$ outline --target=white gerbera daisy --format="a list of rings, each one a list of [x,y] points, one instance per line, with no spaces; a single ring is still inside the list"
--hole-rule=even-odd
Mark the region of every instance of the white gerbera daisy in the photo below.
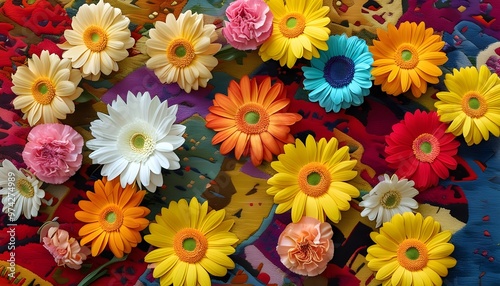
[[[92,121],[90,129],[95,139],[87,141],[87,147],[94,151],[89,155],[94,164],[104,164],[101,174],[111,180],[119,176],[122,187],[137,181],[140,186],[144,185],[150,192],[155,192],[156,187],[163,185],[163,178],[161,172],[161,168],[172,170],[180,168],[179,159],[174,150],[181,146],[185,140],[182,136],[185,130],[185,126],[174,123],[176,119],[177,105],[168,107],[167,101],[161,102],[156,95],[153,100],[148,92],[135,95],[129,91],[126,102],[120,97],[107,107],[109,115],[98,113],[99,119]]]
[[[77,13],[72,19],[72,30],[65,30],[64,35],[66,42],[58,46],[65,51],[62,58],[70,59],[74,68],[80,68],[83,77],[88,77],[92,80],[98,80],[101,73],[108,75],[113,71],[118,71],[118,66],[117,62],[126,58],[129,54],[127,50],[133,46],[135,42],[128,27],[130,23],[130,19],[123,15],[120,9],[112,7],[109,3],[105,3],[101,0],[96,4],[84,4],[79,8]]]
[[[18,170],[11,161],[5,159],[0,166],[0,194],[2,197],[2,202],[3,206],[2,211],[9,215],[9,221],[13,222],[17,220],[21,215],[22,212],[26,218],[29,219],[38,215],[38,212],[41,205],[41,199],[45,196],[45,192],[40,188],[42,184],[35,176],[25,169]]]
[[[405,212],[410,212],[414,209],[418,208],[418,202],[412,198],[419,193],[417,189],[414,188],[414,181],[406,179],[399,180],[396,174],[391,177],[384,173],[384,180],[380,182],[366,195],[362,197],[363,201],[358,204],[365,209],[360,213],[362,217],[368,216],[371,221],[377,220],[376,228],[380,226],[385,222],[390,221],[395,214],[401,214]]]

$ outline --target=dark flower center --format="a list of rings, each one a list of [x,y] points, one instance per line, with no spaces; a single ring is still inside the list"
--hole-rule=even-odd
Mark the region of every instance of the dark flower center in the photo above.
[[[336,88],[340,88],[349,85],[352,81],[354,77],[355,66],[353,60],[347,57],[343,56],[334,56],[328,60],[324,68],[324,78],[332,87]]]

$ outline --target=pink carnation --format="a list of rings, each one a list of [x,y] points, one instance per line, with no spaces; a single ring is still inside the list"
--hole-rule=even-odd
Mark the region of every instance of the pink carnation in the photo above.
[[[52,254],[58,266],[66,266],[73,269],[80,269],[82,263],[87,257],[91,252],[89,248],[85,246],[81,246],[76,239],[72,237],[70,238],[68,232],[59,228],[58,226],[54,226],[49,228],[46,236],[41,238],[43,242],[45,248]]]
[[[255,50],[261,44],[268,39],[272,32],[273,16],[268,5],[263,0],[237,0],[232,2],[226,10],[226,15],[229,21],[225,21],[225,28],[223,28],[222,32],[228,43],[238,50]]]
[[[82,161],[82,149],[84,141],[82,136],[79,134],[70,126],[56,123],[38,125],[33,128],[28,135],[28,141],[22,154],[24,162],[36,177],[45,182],[53,184],[60,184],[68,180],[81,167]]]
[[[309,217],[304,217],[297,223],[290,223],[281,234],[278,241],[277,251],[280,256],[282,263],[291,271],[298,274],[308,276],[315,276],[320,274],[326,269],[328,262],[332,259],[334,252],[333,241],[331,240],[333,232],[330,224],[325,222],[321,223],[319,220]]]

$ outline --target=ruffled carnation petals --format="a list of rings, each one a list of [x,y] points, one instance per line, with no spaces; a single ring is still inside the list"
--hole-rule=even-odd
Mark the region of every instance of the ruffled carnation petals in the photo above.
[[[434,111],[428,112],[417,110],[413,113],[407,111],[403,120],[393,126],[393,132],[386,136],[385,159],[389,167],[395,170],[395,174],[399,177],[415,181],[415,187],[420,191],[439,184],[439,179],[444,179],[448,178],[450,170],[455,170],[458,164],[455,157],[457,154],[460,143],[456,140],[454,135],[450,133],[446,133],[447,125],[439,121],[438,114]]]
[[[70,126],[56,123],[38,125],[33,128],[28,135],[28,141],[22,153],[23,159],[30,170],[42,181],[52,184],[62,184],[72,176],[80,169],[82,162],[82,150],[84,142],[83,137]]]
[[[99,80],[101,73],[108,75],[113,71],[118,71],[118,62],[129,56],[127,49],[133,47],[135,40],[131,37],[131,33],[129,29],[130,20],[122,14],[121,10],[117,8],[113,8],[110,4],[101,0],[96,4],[84,4],[79,8],[77,13],[72,20],[72,29],[65,30],[64,35],[66,42],[58,46],[64,50],[63,58],[71,60],[72,66],[79,69],[82,73],[83,77],[93,80]]]
[[[229,44],[235,48],[241,50],[256,50],[264,41],[268,39],[272,32],[273,20],[273,15],[268,5],[262,0],[236,0],[229,5],[225,12],[228,19],[225,23],[225,27],[222,29],[222,33]]]
[[[332,239],[333,233],[331,225],[326,222],[322,222],[313,218],[304,216],[296,223],[292,223],[288,224],[281,234],[278,240],[278,244],[276,249],[282,263],[291,271],[300,275],[309,276],[316,276],[322,273],[326,268],[329,261],[333,258],[334,252],[334,247]]]
[[[81,268],[83,262],[91,253],[90,249],[85,246],[80,246],[79,242],[74,237],[70,237],[68,231],[59,228],[58,223],[54,226],[50,226],[44,232],[45,234],[40,236],[40,238],[43,243],[44,248],[46,248],[53,257],[58,266],[65,266],[77,270]]]

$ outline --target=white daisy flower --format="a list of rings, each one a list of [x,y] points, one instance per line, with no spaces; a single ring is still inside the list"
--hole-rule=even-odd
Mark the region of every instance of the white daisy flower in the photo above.
[[[80,7],[76,15],[72,18],[71,29],[65,30],[64,35],[66,42],[58,46],[65,51],[62,56],[66,59],[70,59],[74,68],[79,68],[83,76],[92,80],[98,80],[101,74],[109,75],[113,71],[117,71],[119,68],[117,62],[126,58],[129,54],[127,50],[133,46],[135,42],[128,27],[130,23],[129,18],[123,15],[120,9],[112,7],[109,3],[105,3],[101,0],[96,4],[85,4]]]
[[[41,203],[41,199],[45,196],[45,192],[40,188],[42,184],[35,176],[25,169],[18,170],[11,161],[5,159],[0,166],[0,194],[2,197],[2,203],[3,205],[2,212],[6,213],[9,217],[9,221],[13,222],[17,220],[21,215],[22,212],[26,218],[30,219],[37,216]]]
[[[418,202],[412,198],[419,193],[417,189],[414,188],[414,181],[406,179],[399,180],[396,174],[391,177],[384,173],[384,180],[380,182],[366,195],[362,197],[363,201],[358,204],[365,209],[360,213],[362,217],[368,216],[371,221],[377,220],[376,228],[380,226],[385,222],[390,221],[395,214],[401,214],[405,212],[410,212],[414,209],[418,208]]]
[[[178,124],[174,124],[178,107],[174,105],[169,107],[167,101],[161,102],[156,95],[153,99],[148,92],[135,94],[128,92],[126,103],[120,96],[108,108],[109,115],[98,113],[99,119],[92,121],[90,129],[92,134],[95,138],[87,142],[87,147],[93,151],[89,156],[95,164],[104,164],[101,174],[111,180],[119,176],[122,187],[136,182],[141,186],[145,186],[150,192],[155,192],[157,186],[163,186],[162,168],[172,170],[180,168],[179,159],[174,150],[180,147],[185,140],[182,136],[185,130],[185,126]]]

